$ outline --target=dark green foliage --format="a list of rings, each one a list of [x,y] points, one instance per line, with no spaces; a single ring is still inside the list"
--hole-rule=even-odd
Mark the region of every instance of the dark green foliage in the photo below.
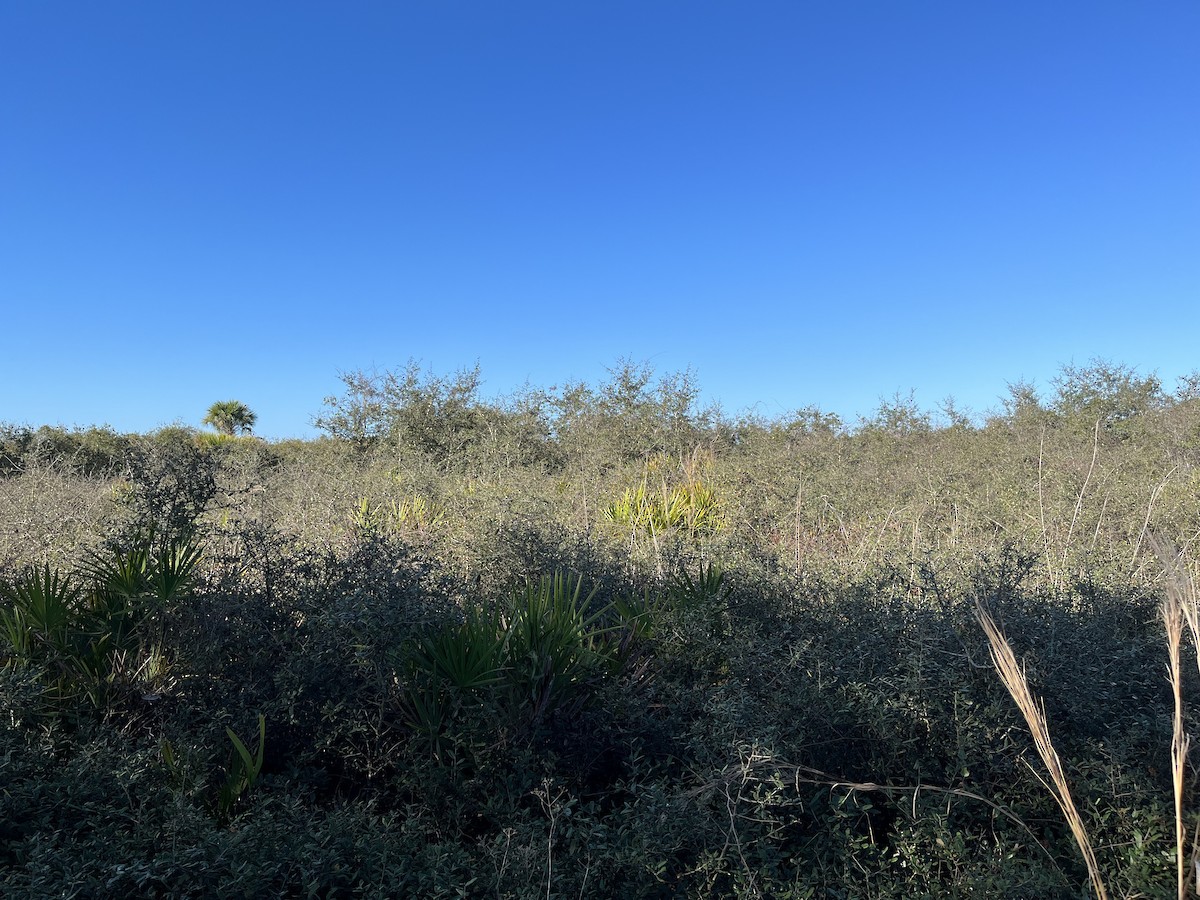
[[[166,428],[133,443],[126,457],[125,480],[128,487],[122,498],[128,506],[135,528],[151,528],[162,534],[171,535],[187,534],[195,530],[197,521],[218,493],[217,476],[220,463],[216,455],[197,446],[193,432],[183,428]]]
[[[558,572],[515,587],[494,608],[470,607],[461,620],[417,641],[399,656],[406,682],[401,701],[408,726],[428,745],[435,759],[474,757],[486,746],[542,733],[547,722],[572,718],[597,693],[604,681],[619,677],[629,659],[628,644],[634,637],[634,622],[623,617],[618,603],[597,604],[595,590],[584,596],[583,579]]]

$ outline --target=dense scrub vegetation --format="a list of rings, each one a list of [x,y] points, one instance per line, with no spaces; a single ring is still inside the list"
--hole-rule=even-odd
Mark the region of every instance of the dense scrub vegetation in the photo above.
[[[1171,752],[1173,709],[1160,607],[1165,567],[1149,536],[1175,548],[1185,568],[1200,534],[1200,382],[1186,379],[1175,392],[1118,365],[1065,368],[1047,398],[1018,383],[997,413],[975,422],[949,407],[934,415],[899,397],[854,424],[811,408],[771,421],[699,409],[693,380],[622,364],[608,381],[483,400],[477,370],[441,379],[417,369],[350,376],[316,419],[325,438],[277,443],[174,427],[146,435],[5,426],[0,433],[0,758],[0,884],[6,896],[452,896],[1081,897],[1090,880],[1021,713],[996,674],[976,609],[990,610],[1024,664],[1112,896],[1174,896],[1177,871]],[[1197,827],[1189,768],[1182,824]],[[1200,699],[1190,662],[1181,684],[1185,703]]]

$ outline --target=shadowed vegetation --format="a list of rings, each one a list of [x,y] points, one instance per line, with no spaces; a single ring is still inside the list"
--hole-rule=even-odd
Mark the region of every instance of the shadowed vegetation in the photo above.
[[[312,441],[219,440],[182,427],[141,435],[0,426],[0,761],[0,883],[6,896],[998,897],[1181,896],[1194,865],[1197,807],[1191,749],[1199,697],[1194,556],[1200,533],[1200,404],[1193,377],[1173,391],[1120,365],[1065,367],[1046,397],[1019,382],[987,417],[923,410],[900,394],[854,424],[812,407],[771,421],[698,408],[695,379],[622,362],[603,385],[571,384],[488,400],[477,369],[439,378],[419,369],[349,376],[315,419],[325,435]]]

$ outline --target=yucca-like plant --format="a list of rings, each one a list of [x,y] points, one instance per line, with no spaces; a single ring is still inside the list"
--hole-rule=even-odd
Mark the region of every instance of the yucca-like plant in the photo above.
[[[251,752],[244,741],[230,728],[225,729],[232,746],[231,757],[227,769],[226,778],[218,793],[216,804],[217,818],[222,821],[228,820],[240,798],[257,782],[265,762],[265,740],[266,724],[265,717],[261,713],[258,717],[258,741],[255,751]]]
[[[415,496],[402,500],[392,500],[380,503],[372,503],[370,499],[364,496],[359,498],[348,519],[356,531],[363,534],[418,532],[427,532],[433,529],[443,520],[445,512],[442,507],[420,496]]]
[[[633,531],[646,531],[657,533],[679,528],[685,529],[691,536],[718,531],[725,527],[716,493],[711,487],[699,482],[692,482],[670,487],[664,482],[659,492],[650,491],[645,482],[636,488],[627,489],[619,499],[602,510],[606,522],[629,528]]]
[[[352,527],[359,533],[364,535],[375,534],[380,528],[382,523],[381,508],[371,503],[370,499],[364,496],[359,498],[355,507],[349,515],[349,521]]]
[[[518,704],[526,704],[534,721],[578,695],[590,678],[599,674],[615,661],[614,627],[601,624],[614,608],[610,603],[592,611],[595,590],[583,596],[581,577],[571,578],[558,571],[552,576],[544,576],[513,592],[502,619],[504,629],[507,681],[515,693]]]
[[[725,525],[716,491],[703,482],[689,482],[674,489],[680,498],[682,521],[690,533],[707,532],[715,532],[721,530]]]
[[[385,527],[392,532],[409,531],[426,532],[436,527],[444,517],[444,509],[420,496],[414,496],[401,501],[392,500],[386,505],[383,515]]]
[[[634,489],[627,489],[619,499],[603,509],[602,513],[606,521],[614,524],[628,527],[636,531],[650,528],[655,518],[653,500],[647,496],[646,485],[644,484]]]

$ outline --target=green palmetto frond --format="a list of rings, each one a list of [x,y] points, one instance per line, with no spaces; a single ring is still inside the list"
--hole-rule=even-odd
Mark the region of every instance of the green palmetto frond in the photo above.
[[[48,568],[26,570],[13,584],[0,586],[0,638],[10,649],[6,664],[32,664],[40,670],[51,697],[61,704],[85,696],[98,708],[106,703],[114,688],[126,688],[135,681],[165,671],[161,650],[162,634],[148,634],[146,624],[155,620],[161,630],[161,609],[190,591],[200,558],[200,550],[186,536],[157,542],[147,533],[130,548],[108,555],[93,554],[75,579]]]
[[[660,529],[673,528],[686,524],[688,519],[690,504],[690,497],[684,489],[677,487],[668,491],[664,483],[660,505],[654,510],[656,522]]]
[[[614,611],[613,603],[592,610],[596,590],[583,596],[581,577],[572,578],[558,572],[526,584],[511,595],[505,618],[508,679],[519,700],[531,703],[535,719],[545,710],[577,693],[586,679],[616,653],[616,645],[609,638],[615,627],[601,627],[601,620]]]
[[[488,687],[500,682],[500,672],[503,662],[504,635],[500,632],[496,618],[476,609],[472,609],[459,626],[420,641],[413,654],[413,661],[420,668],[446,681],[456,689],[466,691]]]
[[[149,576],[149,584],[159,602],[164,605],[176,600],[185,598],[191,591],[203,553],[200,547],[187,534],[162,542],[158,547]]]
[[[691,482],[676,489],[685,499],[684,506],[684,522],[690,531],[720,531],[724,526],[724,520],[721,514],[719,501],[716,492],[706,484],[699,482]]]
[[[431,738],[440,734],[448,712],[448,707],[443,694],[436,685],[420,685],[408,691],[404,697],[407,719],[410,725],[420,732]]]
[[[699,607],[709,602],[724,599],[728,593],[723,570],[715,563],[701,564],[695,578],[684,568],[671,577],[668,593],[671,602],[674,607],[683,609]]]
[[[491,727],[501,734],[513,727],[528,728],[554,712],[584,701],[597,680],[617,673],[630,657],[629,644],[638,612],[632,604],[596,603],[596,590],[584,593],[582,578],[558,573],[528,580],[512,590],[496,608],[469,608],[463,620],[430,637],[412,643],[403,657],[409,668],[404,678],[399,703],[414,734],[429,740],[435,758],[448,746],[465,747],[464,735]]]
[[[389,530],[394,531],[408,530],[419,531],[427,531],[437,526],[444,517],[444,509],[420,496],[414,496],[401,501],[392,500],[384,510],[384,519]]]
[[[147,618],[190,593],[203,552],[188,535],[158,540],[152,531],[141,536],[131,547],[105,555],[93,554],[82,571],[94,586],[88,595],[92,631],[111,636],[115,649],[124,649],[130,646],[135,633]]]
[[[0,591],[13,608],[20,611],[28,627],[47,635],[60,631],[68,626],[78,604],[81,592],[69,576],[62,576],[47,565],[41,569],[29,568],[11,585],[0,587]]]
[[[151,563],[151,546],[152,536],[142,536],[131,548],[108,555],[92,553],[81,571],[95,586],[98,592],[122,598],[134,598],[149,592],[149,574]]]
[[[103,593],[129,598],[151,595],[163,603],[182,597],[190,590],[203,552],[188,534],[165,539],[157,539],[152,531],[140,537],[131,547],[107,555],[93,554],[83,568],[84,575]]]
[[[46,657],[68,652],[77,641],[73,629],[82,597],[82,591],[69,576],[63,576],[46,565],[39,569],[32,567],[25,570],[12,585],[0,585],[0,595],[7,601],[8,609],[2,611],[2,626],[0,632],[11,647],[15,658],[28,660],[32,657]]]
[[[613,601],[612,607],[621,626],[636,638],[650,635],[653,630],[653,618],[658,610],[659,602],[658,597],[652,594],[647,586],[642,595],[620,596]]]
[[[636,529],[643,529],[649,527],[652,519],[652,503],[648,498],[645,484],[635,489],[627,489],[618,500],[604,509],[603,514],[606,520],[615,524],[627,526]]]

